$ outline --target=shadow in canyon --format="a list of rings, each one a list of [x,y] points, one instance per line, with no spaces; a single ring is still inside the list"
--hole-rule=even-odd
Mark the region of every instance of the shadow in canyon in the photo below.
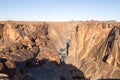
[[[5,79],[6,80],[8,77],[10,80],[14,80],[13,79],[15,76],[16,72],[16,68],[10,68],[9,65],[6,65],[7,59],[3,58],[0,58],[0,66],[2,67],[0,71],[0,73],[7,74],[9,76],[0,76],[0,80],[2,79],[3,80]]]
[[[33,60],[23,62],[15,63],[20,67],[19,70],[21,75],[25,77],[21,78],[24,80],[49,80],[47,79],[52,80],[86,80],[86,78],[84,76],[83,72],[78,69],[72,65],[71,64],[67,64],[63,61],[58,64],[56,61],[51,61],[47,59],[45,59],[38,61],[35,59],[31,59]],[[25,66],[22,66],[23,65]]]
[[[49,80],[47,79],[52,80],[90,80],[86,78],[85,79],[84,73],[75,67],[71,64],[67,64],[63,61],[59,63],[58,63],[55,61],[51,61],[47,59],[43,59],[39,61],[36,59],[32,59],[34,58],[21,62],[15,62],[16,66],[16,68],[10,68],[5,64],[7,61],[7,59],[1,58],[0,59],[0,64],[4,65],[3,66],[3,69],[0,70],[0,73],[6,74],[9,76],[7,77],[0,77],[0,79],[7,80],[5,79],[16,80]],[[106,79],[98,79],[101,80],[120,80],[120,79],[113,79],[110,78]],[[14,77],[17,76],[17,79]]]
[[[84,76],[83,72],[78,69],[72,65],[71,64],[67,64],[63,61],[58,64],[56,61],[51,61],[47,59],[44,59],[39,61],[35,59],[32,59],[21,62],[16,62],[15,65],[16,63],[16,68],[10,68],[4,63],[8,60],[6,59],[1,58],[0,60],[0,64],[1,62],[4,68],[1,71],[0,69],[0,73],[3,73],[8,75],[10,77],[0,77],[0,79],[9,78],[11,80],[49,80],[47,79],[52,80],[86,80],[86,78]],[[15,78],[16,75],[18,79]]]

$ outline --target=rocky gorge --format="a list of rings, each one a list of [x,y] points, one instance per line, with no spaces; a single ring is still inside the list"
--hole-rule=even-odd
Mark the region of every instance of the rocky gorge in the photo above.
[[[10,21],[1,21],[0,24],[0,80],[81,80],[114,79],[120,79],[120,24],[119,22],[111,21],[81,21],[59,22],[40,22]]]

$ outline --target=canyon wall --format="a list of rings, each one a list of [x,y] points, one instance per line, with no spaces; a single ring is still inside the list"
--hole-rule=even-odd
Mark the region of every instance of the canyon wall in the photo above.
[[[35,80],[33,79],[42,80],[54,80],[74,80],[89,79],[93,80],[100,79],[119,79],[120,77],[120,23],[118,22],[109,21],[105,22],[99,21],[89,21],[81,22],[83,21],[59,22],[30,22],[8,21],[3,21],[5,22],[0,22],[0,69],[1,75],[3,75],[7,74],[7,76],[13,80]],[[41,73],[43,72],[44,74]]]
[[[69,48],[69,53],[66,60],[66,63],[72,64],[78,68],[83,71],[86,77],[92,79],[101,79],[101,78],[105,79],[110,78],[115,79],[120,78],[120,30],[119,23],[113,22],[93,22],[89,21],[91,22],[82,22],[77,25],[78,26],[73,27],[72,31],[71,40],[71,44]]]

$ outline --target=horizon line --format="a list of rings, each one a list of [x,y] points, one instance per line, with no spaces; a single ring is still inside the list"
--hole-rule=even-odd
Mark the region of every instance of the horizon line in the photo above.
[[[4,20],[0,20],[1,21],[5,22],[8,21],[16,21],[20,22],[18,21],[22,22],[26,21],[24,22],[77,22],[81,21],[79,22],[84,21],[82,22],[89,21],[94,21],[107,22],[120,22],[120,21],[116,20],[102,20],[94,19],[82,20],[16,20],[12,19],[14,20],[10,19],[6,20],[8,19]]]

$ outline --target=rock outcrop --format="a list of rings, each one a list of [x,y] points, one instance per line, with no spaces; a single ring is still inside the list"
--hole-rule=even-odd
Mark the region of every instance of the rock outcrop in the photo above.
[[[70,49],[69,47],[69,52],[68,56],[66,60],[66,63],[72,64],[78,68],[83,71],[86,77],[94,80],[99,79],[103,79],[112,78],[119,79],[120,77],[120,72],[117,70],[120,70],[120,65],[119,61],[120,57],[119,58],[120,52],[120,45],[119,47],[120,41],[120,30],[119,23],[103,22],[83,22],[74,27],[73,28],[71,42]],[[113,73],[118,72],[115,74]]]
[[[9,80],[9,79],[14,80],[49,80],[62,80],[84,80],[89,79],[93,80],[100,79],[120,79],[120,23],[118,22],[109,22],[111,21],[105,22],[96,21],[76,22],[42,22],[20,22],[10,21],[6,21],[4,22],[0,22],[0,78],[2,77]]]

